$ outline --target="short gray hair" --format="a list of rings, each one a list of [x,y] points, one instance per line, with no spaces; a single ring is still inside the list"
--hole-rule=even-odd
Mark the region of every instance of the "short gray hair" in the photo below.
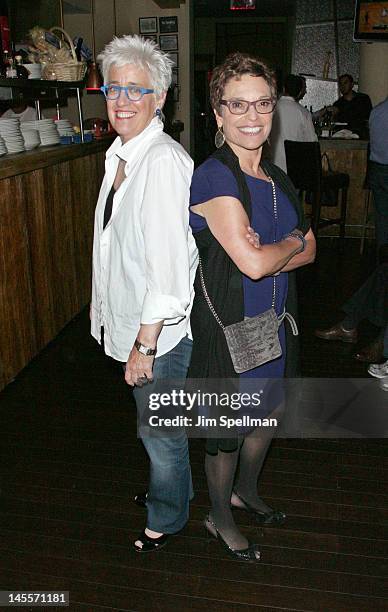
[[[172,78],[172,70],[173,62],[168,55],[161,51],[155,42],[136,35],[128,35],[120,37],[114,37],[112,41],[106,45],[103,51],[98,55],[97,59],[100,65],[104,80],[106,82],[110,68],[114,65],[120,67],[129,64],[134,65],[149,72],[152,87],[155,91],[155,95],[160,95],[170,87]]]

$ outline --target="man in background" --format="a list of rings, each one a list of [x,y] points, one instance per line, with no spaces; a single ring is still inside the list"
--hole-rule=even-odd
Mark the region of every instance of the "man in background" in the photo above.
[[[369,362],[377,362],[382,358],[383,349],[385,358],[388,350],[387,344],[388,340],[386,331],[388,322],[388,97],[371,111],[369,122],[370,140],[370,155],[368,165],[368,182],[373,194],[375,217],[375,224],[376,244],[379,257],[379,265],[366,281],[341,308],[347,314],[342,321],[327,329],[314,331],[316,336],[325,340],[334,340],[352,343],[357,342],[357,326],[364,318],[381,329],[377,339],[354,356],[359,360]],[[372,370],[380,373],[379,363],[374,363]]]
[[[371,101],[368,95],[353,90],[354,80],[350,74],[344,74],[339,77],[338,81],[341,97],[332,105],[333,117],[334,121],[348,124],[348,128],[361,136],[365,133],[368,119],[372,109]]]
[[[370,154],[368,172],[368,182],[373,194],[373,198],[375,217],[375,230],[377,247],[388,244],[388,96],[384,101],[377,105],[371,112],[369,121],[370,143]]]
[[[284,84],[284,93],[278,101],[275,111],[272,128],[269,152],[272,162],[287,172],[286,158],[284,145],[284,141],[287,140],[307,142],[316,141],[317,138],[309,111],[299,104],[298,100],[305,84],[302,78],[296,75],[291,74],[286,77]]]
[[[36,111],[33,107],[28,105],[26,101],[17,101],[11,105],[9,109],[4,112],[0,117],[4,119],[11,118],[19,118],[21,122],[28,121],[33,121],[37,119],[37,115]]]

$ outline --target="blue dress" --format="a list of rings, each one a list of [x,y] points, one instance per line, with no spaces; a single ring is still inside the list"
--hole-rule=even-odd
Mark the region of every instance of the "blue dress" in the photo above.
[[[278,217],[277,224],[274,217],[272,187],[271,183],[245,174],[245,178],[250,192],[252,207],[251,227],[260,235],[261,244],[271,244],[275,241],[280,241],[283,235],[293,230],[297,225],[298,221],[295,209],[286,196],[277,186],[276,188]],[[199,204],[219,196],[230,196],[239,199],[239,195],[237,183],[231,171],[221,161],[210,158],[195,170],[191,186],[190,205]],[[270,308],[272,303],[273,283],[273,277],[267,277],[254,281],[243,274],[244,315],[248,317],[256,316]],[[279,328],[279,336],[282,348],[282,356],[275,360],[266,363],[250,371],[240,374],[240,378],[280,378],[284,376],[286,350],[284,323]],[[275,309],[278,315],[283,312],[287,296],[288,282],[288,273],[282,273],[275,278],[276,286],[276,298]],[[190,224],[194,235],[207,227],[206,220],[190,210]]]

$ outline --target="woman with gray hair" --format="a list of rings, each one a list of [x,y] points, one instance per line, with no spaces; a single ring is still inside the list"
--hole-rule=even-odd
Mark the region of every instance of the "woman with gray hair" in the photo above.
[[[135,35],[113,39],[99,56],[104,80],[102,90],[106,98],[108,117],[118,136],[106,153],[106,172],[102,183],[95,214],[91,324],[92,334],[97,341],[104,344],[105,353],[125,365],[125,380],[134,390],[139,419],[147,408],[149,396],[158,379],[185,379],[191,353],[190,314],[193,298],[193,284],[197,263],[197,251],[189,225],[188,202],[193,163],[183,148],[163,131],[162,109],[171,80],[171,60],[152,42]],[[158,549],[165,544],[169,536],[181,530],[187,521],[192,488],[187,439],[184,430],[179,430],[170,438],[151,435],[148,427],[140,426],[139,432],[151,462],[151,472],[147,496],[147,525],[134,545],[137,552],[148,552]]]

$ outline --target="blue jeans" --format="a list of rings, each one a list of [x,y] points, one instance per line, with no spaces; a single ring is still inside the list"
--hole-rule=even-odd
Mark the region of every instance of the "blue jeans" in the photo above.
[[[182,529],[188,520],[189,512],[189,501],[193,497],[193,493],[187,436],[184,429],[176,431],[173,437],[148,436],[146,430],[140,428],[140,434],[150,460],[150,477],[148,489],[147,508],[147,528],[161,533],[170,534],[175,533]],[[154,382],[146,385],[141,388],[135,386],[134,393],[139,418],[148,405],[149,394],[152,393],[157,379],[185,379],[191,356],[192,342],[189,338],[185,337],[168,353],[155,359],[153,370]]]
[[[370,161],[369,171],[368,175],[369,179],[369,183],[373,194],[373,199],[375,211],[375,228],[377,247],[388,243],[388,165],[380,164],[376,162]]]

